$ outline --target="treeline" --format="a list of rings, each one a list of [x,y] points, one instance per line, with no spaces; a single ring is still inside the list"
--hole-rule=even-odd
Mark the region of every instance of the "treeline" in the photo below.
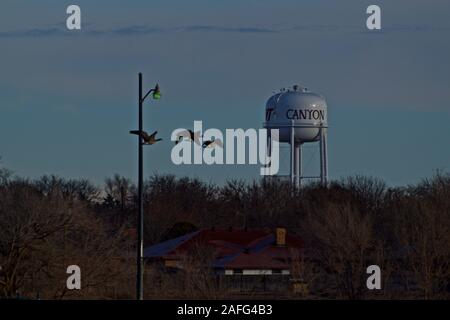
[[[262,179],[254,182],[230,181],[220,186],[189,178],[179,178],[169,175],[154,175],[145,181],[144,203],[145,213],[145,246],[203,228],[225,228],[272,229],[281,226],[303,238],[307,249],[297,269],[298,275],[308,283],[309,291],[307,298],[406,298],[407,299],[450,298],[450,175],[440,173],[415,185],[391,188],[377,178],[357,176],[331,182],[327,188],[318,184],[309,184],[297,191],[288,183],[272,179]],[[13,176],[8,170],[0,169],[0,297],[47,298],[134,298],[137,189],[130,179],[117,175],[107,179],[101,189],[86,180],[75,180],[52,176],[31,180]],[[154,286],[150,278],[160,271],[151,269],[146,276],[149,283],[146,289],[147,298],[184,297],[182,291],[164,290],[164,285]],[[373,263],[382,268],[382,291],[370,292],[366,287],[366,267]],[[82,272],[82,291],[68,291],[66,287],[66,267],[72,264],[80,265]],[[211,285],[206,293],[198,296],[205,298],[211,297]]]

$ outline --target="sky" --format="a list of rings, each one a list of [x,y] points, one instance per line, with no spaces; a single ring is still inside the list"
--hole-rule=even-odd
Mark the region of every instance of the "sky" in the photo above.
[[[250,165],[173,165],[169,156],[173,145],[169,136],[175,128],[192,128],[194,120],[203,120],[203,128],[260,128],[264,119],[265,102],[274,91],[297,83],[325,96],[328,105],[329,133],[329,174],[332,179],[358,174],[377,176],[392,185],[412,184],[432,175],[437,170],[450,171],[450,2],[446,0],[399,0],[395,1],[327,0],[290,1],[248,0],[208,1],[204,0],[120,1],[2,0],[0,7],[0,148],[1,164],[20,176],[35,178],[49,173],[71,178],[88,178],[98,185],[115,173],[137,180],[137,139],[127,133],[137,125],[137,108],[138,72],[144,73],[144,85],[150,89],[158,81],[162,91],[161,101],[147,100],[144,106],[144,126],[147,131],[157,130],[163,141],[144,150],[145,176],[155,173],[197,177],[209,182],[222,183],[228,179],[258,179],[260,166]],[[366,7],[375,3],[382,8],[382,31],[366,30]],[[67,7],[70,3],[81,6],[82,30],[68,31],[65,25]],[[307,145],[304,157],[305,175],[316,174],[318,153],[314,145]],[[284,158],[281,163],[285,170],[288,162]]]

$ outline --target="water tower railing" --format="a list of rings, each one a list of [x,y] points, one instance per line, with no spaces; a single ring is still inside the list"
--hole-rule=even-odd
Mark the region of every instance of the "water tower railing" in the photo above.
[[[328,126],[323,124],[313,124],[309,125],[291,124],[279,124],[271,122],[270,124],[267,122],[263,122],[263,128],[271,129],[282,128],[324,128],[328,128]]]

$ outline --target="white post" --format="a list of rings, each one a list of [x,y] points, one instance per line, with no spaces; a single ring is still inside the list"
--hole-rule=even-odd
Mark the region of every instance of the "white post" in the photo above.
[[[271,141],[271,128],[270,128],[268,129],[267,130],[267,138],[266,145],[267,149],[266,150],[266,157],[265,162],[269,167],[269,175],[267,176],[271,176],[271,171],[270,173],[271,168],[271,164],[268,164],[267,160],[268,158],[271,159],[272,144]]]
[[[301,185],[302,167],[302,156],[301,143],[296,143],[295,146],[295,184],[298,189]]]
[[[294,186],[295,171],[295,167],[294,169],[295,163],[295,135],[294,126],[294,122],[292,119],[291,126],[291,137],[290,141],[291,149],[291,164],[290,166],[291,182]]]
[[[322,184],[325,184],[324,171],[324,147],[323,149],[324,143],[324,136],[323,129],[321,126],[320,131],[320,138],[319,142],[320,156],[320,180]]]
[[[327,185],[328,185],[328,167],[327,148],[327,130],[325,127],[323,130],[323,150],[324,164],[323,162],[324,170],[324,184]]]

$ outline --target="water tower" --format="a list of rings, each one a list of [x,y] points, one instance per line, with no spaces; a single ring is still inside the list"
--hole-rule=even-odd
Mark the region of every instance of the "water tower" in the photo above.
[[[328,179],[327,142],[327,105],[324,97],[318,94],[311,92],[306,88],[295,84],[292,88],[287,89],[283,89],[269,98],[266,105],[266,118],[263,126],[267,129],[279,129],[279,143],[290,143],[290,178],[293,184],[299,187],[303,179],[309,179],[313,178],[320,179],[321,183],[326,184]],[[305,143],[312,143],[319,142],[320,158],[320,176],[302,176],[302,145]],[[270,132],[269,130],[268,145],[268,154],[271,155]]]

